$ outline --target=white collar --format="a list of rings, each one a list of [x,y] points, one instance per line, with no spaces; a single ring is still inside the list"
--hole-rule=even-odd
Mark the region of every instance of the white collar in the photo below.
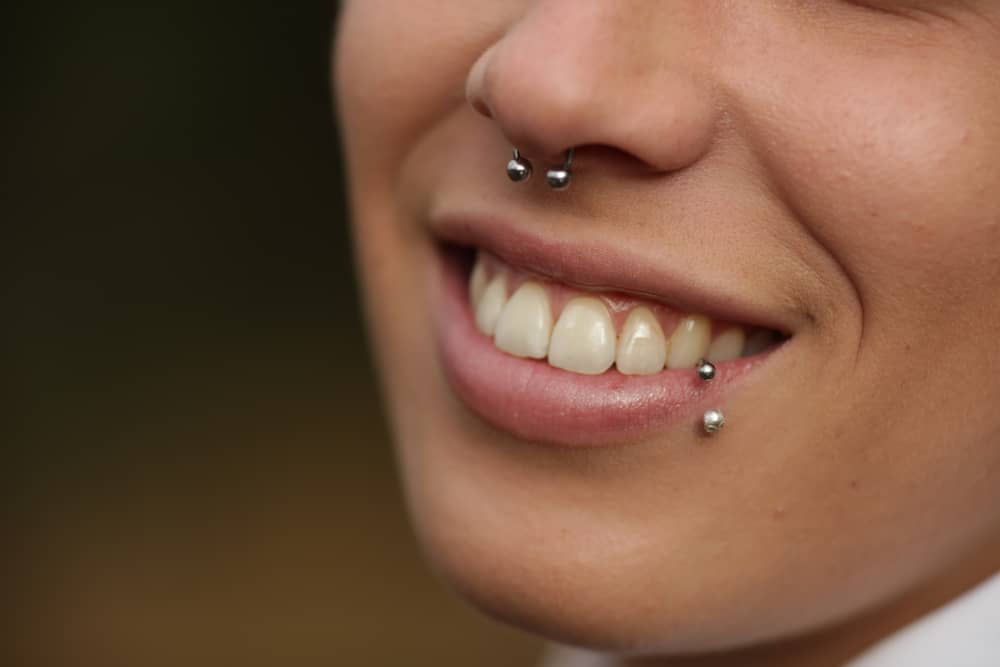
[[[1000,572],[877,643],[848,663],[843,667],[938,667],[944,665],[951,667],[997,667],[1000,663]]]
[[[1000,571],[985,581],[880,641],[844,665],[844,667],[979,667],[997,667],[1000,663]],[[614,667],[615,663],[611,657],[587,651],[563,647],[554,647],[543,661],[542,667]]]

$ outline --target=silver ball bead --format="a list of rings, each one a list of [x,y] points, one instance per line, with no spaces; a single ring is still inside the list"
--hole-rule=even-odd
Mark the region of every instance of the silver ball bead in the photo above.
[[[703,424],[705,432],[710,434],[715,433],[722,429],[726,422],[724,414],[715,408],[710,410],[706,411],[703,417]]]
[[[511,159],[506,166],[507,174],[511,181],[516,182],[522,182],[528,180],[532,173],[532,167],[530,162],[522,158],[520,160],[516,159]]]
[[[561,168],[549,169],[546,176],[549,186],[557,190],[565,189],[569,186],[571,179],[571,173],[569,170]]]
[[[708,381],[714,379],[716,375],[716,367],[710,362],[702,358],[697,365],[697,370],[699,377],[703,380]]]

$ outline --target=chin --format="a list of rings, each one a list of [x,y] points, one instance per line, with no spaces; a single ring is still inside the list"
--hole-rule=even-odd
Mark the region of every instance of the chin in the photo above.
[[[644,472],[671,447],[661,436],[614,447],[568,447],[528,441],[496,429],[455,399],[417,405],[410,401],[396,406],[398,445],[410,513],[428,562],[441,580],[477,609],[498,620],[553,641],[599,651],[629,655],[673,655],[721,651],[804,633],[844,618],[886,592],[878,585],[862,585],[864,567],[852,571],[853,580],[835,579],[791,548],[789,534],[808,530],[793,516],[778,515],[769,507],[763,515],[733,499],[721,499],[708,470],[700,483],[685,474],[652,482]],[[683,471],[703,457],[677,451],[674,469]],[[436,389],[447,391],[447,381],[442,373],[435,382]],[[672,435],[679,440],[691,436],[683,429]]]
[[[481,474],[462,481],[463,470],[454,468],[432,472],[419,465],[407,470],[407,487],[416,530],[432,568],[447,585],[476,608],[502,622],[560,643],[616,654],[665,655],[721,651],[798,634],[830,622],[857,600],[839,599],[840,609],[822,603],[833,600],[832,590],[822,590],[822,577],[786,571],[787,558],[767,559],[771,554],[753,554],[745,543],[731,542],[709,531],[699,518],[686,519],[684,513],[665,512],[662,521],[650,527],[651,516],[622,517],[574,502],[580,490],[562,486],[557,475],[549,482],[549,493],[536,493],[526,486],[519,493],[501,479],[489,485]],[[466,433],[450,432],[447,441],[403,443],[424,453],[435,447],[486,448],[507,446],[502,436],[492,442]],[[798,576],[799,583],[782,586],[783,576]],[[561,504],[553,499],[562,492],[568,496]]]

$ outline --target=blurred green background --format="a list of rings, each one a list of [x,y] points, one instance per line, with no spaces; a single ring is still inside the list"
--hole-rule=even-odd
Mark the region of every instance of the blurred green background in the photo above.
[[[6,393],[4,464],[7,631],[0,664],[16,666],[530,665],[538,652],[536,640],[489,622],[450,596],[425,568],[408,527],[361,329],[352,275],[337,145],[328,88],[328,44],[335,8],[328,0],[292,3],[176,2],[148,6],[36,3],[4,8],[2,247]]]

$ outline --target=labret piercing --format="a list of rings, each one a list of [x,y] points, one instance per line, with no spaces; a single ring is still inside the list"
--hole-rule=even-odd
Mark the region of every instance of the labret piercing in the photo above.
[[[725,416],[720,410],[714,409],[710,409],[703,415],[703,422],[704,430],[709,434],[713,434],[722,429],[726,422]]]
[[[556,167],[550,168],[546,174],[546,180],[550,187],[556,190],[566,189],[570,184],[572,176],[571,170],[575,149],[571,148],[566,153],[563,163]],[[531,177],[533,170],[531,162],[520,154],[519,149],[513,148],[513,158],[508,162],[506,170],[509,178],[514,182],[525,182]]]
[[[712,434],[721,430],[726,422],[724,414],[719,409],[710,409],[703,414],[703,428],[707,434]],[[696,367],[699,377],[704,381],[710,381],[714,379],[716,375],[716,369],[715,365],[705,359],[700,359]]]

